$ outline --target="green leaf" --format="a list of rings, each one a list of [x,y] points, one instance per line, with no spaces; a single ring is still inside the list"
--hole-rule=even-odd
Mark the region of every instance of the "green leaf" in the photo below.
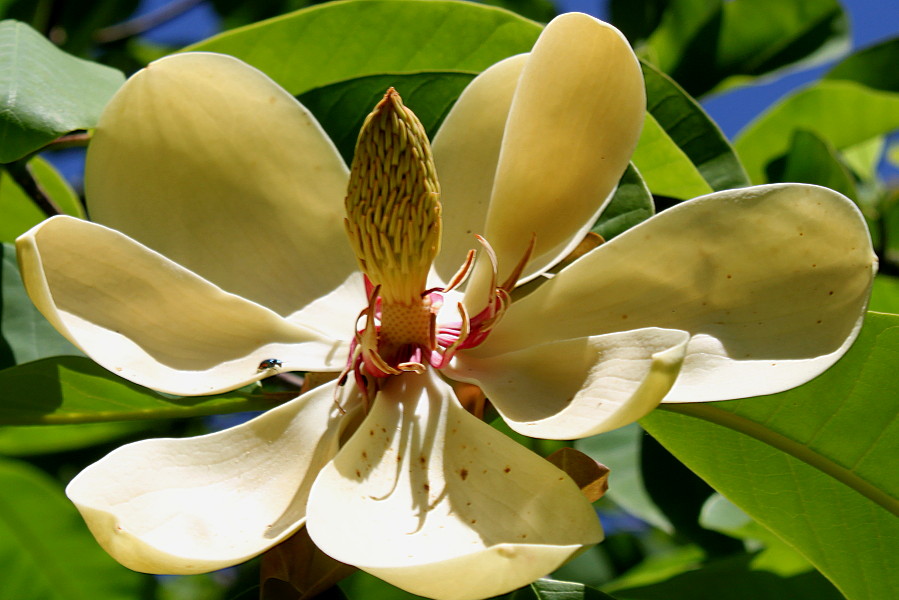
[[[834,66],[824,77],[825,79],[854,81],[872,88],[886,91],[899,92],[899,71],[896,67],[899,62],[899,37],[894,37],[854,53]]]
[[[711,91],[718,91],[763,75],[823,63],[848,50],[851,41],[845,13],[837,0],[688,0],[669,3],[659,26],[649,38],[643,53],[677,81],[693,96],[701,96]]]
[[[680,574],[700,568],[705,558],[704,552],[697,546],[691,545],[680,545],[667,550],[657,551],[650,554],[641,562],[622,575],[603,585],[603,589],[617,595],[619,590],[624,589],[643,587],[665,581]]]
[[[0,455],[15,457],[41,455],[76,450],[98,444],[110,442],[147,429],[147,422],[124,422],[92,423],[69,425],[60,425],[12,426],[0,427]],[[4,401],[0,400],[0,406]]]
[[[769,164],[766,170],[768,180],[774,182],[792,182],[814,184],[830,188],[858,202],[858,191],[854,180],[848,169],[842,162],[834,149],[824,140],[812,132],[799,129],[794,132],[788,151],[785,156]]]
[[[622,177],[612,198],[591,230],[601,236],[607,241],[650,217],[654,214],[655,209],[651,193],[636,168],[631,162]]]
[[[674,528],[677,535],[701,547],[708,559],[721,557],[742,552],[744,548],[741,542],[721,533],[704,528],[699,522],[699,517],[705,503],[715,492],[710,486],[676,458],[654,438],[648,435],[641,438],[641,467],[645,489],[654,503],[663,513]]]
[[[752,569],[752,555],[737,555],[705,564],[700,568],[683,572],[665,581],[643,586],[615,590],[615,597],[621,600],[757,600],[761,598],[768,600],[842,600],[841,594],[824,578],[814,571],[786,577],[767,571]]]
[[[721,403],[672,404],[650,414],[641,422],[648,431],[694,471],[763,526],[769,528],[808,559],[851,600],[887,598],[899,587],[899,571],[893,568],[893,549],[899,546],[899,485],[894,462],[899,450],[899,380],[895,376],[895,366],[899,360],[899,316],[870,313],[858,338],[848,353],[826,373],[811,382],[782,394]]]
[[[688,199],[716,191],[749,185],[749,180],[735,152],[716,124],[711,120],[698,103],[665,74],[645,62],[642,64],[647,94],[647,115],[638,145],[632,159],[653,194],[680,200]]]
[[[0,266],[0,344],[0,369],[14,365],[56,355],[82,355],[80,351],[63,337],[56,330],[39,312],[32,303],[25,290],[18,268],[14,245],[3,244]]]
[[[735,505],[719,494],[715,494],[704,504],[700,517],[700,523],[706,528],[747,541],[750,546],[757,546],[761,543],[765,548],[753,557],[750,566],[756,570],[766,570],[782,576],[791,576],[808,571],[813,568],[808,561],[775,535],[754,521]]]
[[[655,195],[684,200],[707,194],[713,191],[682,149],[670,138],[651,113],[647,113],[637,148],[632,157],[632,161],[639,170],[651,192]]]
[[[872,89],[852,81],[827,80],[793,93],[754,120],[736,139],[734,145],[753,183],[766,183],[765,170],[768,163],[788,152],[794,131],[801,129],[812,132],[840,150],[888,133],[899,127],[899,94]]]
[[[47,217],[4,169],[0,174],[0,212],[3,216],[0,226],[0,242],[12,243],[20,235]],[[48,196],[65,214],[83,218],[84,213],[79,200],[72,188],[50,163],[40,157],[35,157],[28,161],[28,166],[37,182]]]
[[[312,112],[338,148],[347,164],[351,163],[357,137],[365,118],[390,87],[395,88],[402,96],[404,104],[411,108],[422,123],[431,138],[462,91],[474,77],[474,74],[451,72],[426,72],[411,74],[383,74],[356,78],[311,90],[299,96],[298,100]]]
[[[0,371],[0,388],[4,393],[0,400],[0,423],[9,425],[82,423],[125,420],[174,418],[268,409],[279,403],[272,397],[262,394],[257,386],[213,396],[179,398],[164,396],[115,376],[87,358],[75,357],[54,357],[17,366]],[[278,395],[279,400],[289,399]]]
[[[717,191],[748,186],[750,182],[733,149],[720,129],[695,100],[691,97],[672,79],[644,61],[642,67],[647,92],[647,109],[668,136],[687,157],[712,190]]]
[[[671,0],[609,0],[608,5],[610,20],[627,38],[635,47],[645,39],[659,26]]]
[[[0,134],[0,163],[11,162],[35,151],[62,134],[75,130],[94,127],[101,111],[111,96],[123,83],[124,75],[117,70],[71,56],[60,50],[26,24],[10,20],[0,21]]]
[[[866,141],[843,149],[841,153],[842,158],[853,173],[861,180],[867,182],[874,182],[878,176],[877,172],[886,147],[886,139],[882,136],[877,136]]]
[[[899,277],[879,273],[875,277],[869,309],[873,311],[888,313],[899,313]]]
[[[673,526],[653,502],[649,496],[644,485],[640,462],[641,439],[645,434],[638,424],[633,424],[599,435],[575,441],[574,447],[610,468],[610,485],[606,496],[630,513],[651,524],[669,533],[673,533]]]
[[[536,23],[504,10],[476,4],[437,0],[422,2],[403,0],[352,0],[319,5],[221,34],[187,49],[219,52],[236,56],[266,73],[292,94],[298,95],[315,88],[350,79],[386,73],[415,73],[425,71],[456,71],[476,73],[508,56],[530,51],[542,28]]]
[[[19,600],[67,600],[115,598],[140,598],[148,577],[132,571],[118,564],[97,545],[72,504],[64,497],[57,484],[40,471],[24,463],[0,459],[0,562],[3,566],[3,597]]]
[[[529,586],[508,594],[505,598],[512,600],[615,600],[615,598],[603,592],[576,582],[559,581],[548,579],[539,579]]]

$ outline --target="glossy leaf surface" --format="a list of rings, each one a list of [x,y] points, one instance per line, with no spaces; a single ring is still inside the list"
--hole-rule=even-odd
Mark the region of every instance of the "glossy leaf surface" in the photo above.
[[[3,566],[3,597],[21,600],[72,600],[78,598],[138,598],[145,581],[145,577],[119,565],[98,546],[83,524],[75,508],[69,503],[56,483],[40,471],[24,463],[0,459],[0,536],[0,562]]]
[[[5,170],[0,175],[0,214],[4,215],[0,223],[0,242],[13,243],[17,237],[47,217]],[[40,157],[35,157],[28,162],[28,166],[37,182],[48,196],[64,213],[72,216],[83,217],[84,212],[77,196],[69,184],[50,163]]]
[[[473,78],[474,74],[448,71],[389,75],[375,75],[351,79],[307,91],[297,98],[310,110],[334,142],[347,164],[351,163],[357,137],[366,116],[383,96],[389,87],[394,87],[403,99],[404,104],[413,110],[432,140],[443,119],[462,91]],[[351,114],[355,118],[346,118]]]
[[[720,91],[738,82],[784,69],[815,64],[830,59],[849,47],[848,23],[838,0],[691,0],[668,3],[657,28],[647,39],[647,51],[661,68],[684,86],[692,95],[701,96],[713,90]]]
[[[3,310],[0,314],[0,369],[50,356],[63,355],[82,355],[80,351],[55,330],[33,305],[23,286],[16,259],[15,247],[4,243],[0,265],[0,298]]]
[[[888,133],[899,127],[899,93],[876,90],[852,81],[825,80],[788,96],[748,125],[736,138],[734,145],[753,183],[764,183],[766,165],[787,152],[794,130],[801,129],[812,132],[826,140],[839,150]]]
[[[0,122],[0,162],[10,162],[31,153],[59,136],[73,130],[93,127],[102,109],[113,93],[124,81],[124,75],[115,69],[80,59],[63,52],[26,24],[11,20],[0,21]]]
[[[899,350],[899,316],[870,313],[860,336],[848,354],[825,374],[800,388],[774,396],[702,405],[668,405],[664,411],[655,411],[642,421],[645,427],[682,461],[760,523],[777,533],[821,570],[850,600],[885,598],[899,585],[889,549],[899,544],[899,480],[890,464],[899,451],[899,384],[893,375]]]
[[[0,388],[5,392],[0,401],[0,424],[55,424],[183,417],[267,409],[282,401],[290,399],[289,395],[267,398],[260,394],[238,390],[222,395],[185,398],[167,397],[138,386],[114,375],[87,358],[68,356],[45,359],[0,371]]]
[[[600,215],[592,230],[606,240],[610,239],[652,216],[655,211],[651,193],[636,167],[631,163],[623,175],[611,200]]]
[[[431,2],[408,2],[400,0],[374,0],[366,2],[340,2],[316,6],[224,33],[187,49],[231,54],[262,70],[294,95],[342,80],[383,73],[412,73],[421,71],[452,70],[476,73],[505,57],[530,50],[541,29],[540,25],[509,12],[488,6],[438,0]]]

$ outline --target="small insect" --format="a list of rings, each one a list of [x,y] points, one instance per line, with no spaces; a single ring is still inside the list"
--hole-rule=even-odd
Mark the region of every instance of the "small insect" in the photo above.
[[[281,368],[283,364],[282,361],[274,358],[268,358],[260,362],[257,368],[257,372],[262,372],[268,370]]]

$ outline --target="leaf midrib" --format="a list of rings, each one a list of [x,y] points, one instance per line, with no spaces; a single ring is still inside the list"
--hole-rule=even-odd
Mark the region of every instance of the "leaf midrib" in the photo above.
[[[740,432],[790,455],[816,468],[884,508],[899,517],[899,501],[890,495],[861,477],[851,470],[840,465],[828,457],[801,443],[747,418],[711,405],[699,403],[683,404],[662,404],[661,409],[701,419]]]

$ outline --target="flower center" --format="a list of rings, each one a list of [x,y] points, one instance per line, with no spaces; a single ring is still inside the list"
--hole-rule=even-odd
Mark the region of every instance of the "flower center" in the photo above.
[[[359,135],[352,165],[346,200],[346,230],[365,280],[369,301],[357,319],[357,330],[342,381],[352,372],[360,388],[369,398],[384,378],[406,372],[423,373],[427,366],[443,368],[458,350],[481,344],[509,305],[509,292],[530,254],[530,248],[510,281],[500,286],[493,282],[482,311],[470,319],[462,303],[458,304],[459,321],[438,327],[436,317],[444,302],[444,294],[462,283],[470,271],[474,260],[474,250],[470,251],[465,264],[445,288],[426,290],[428,274],[439,249],[441,229],[439,190],[435,167],[426,133],[418,118],[406,107],[394,89],[390,88],[365,121]],[[492,265],[495,280],[496,259],[488,243],[477,237]]]

